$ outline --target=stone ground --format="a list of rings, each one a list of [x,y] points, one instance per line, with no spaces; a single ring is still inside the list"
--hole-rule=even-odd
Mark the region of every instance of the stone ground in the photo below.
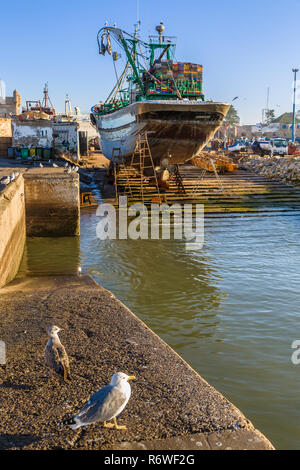
[[[87,157],[83,157],[80,163],[82,167],[91,169],[92,168],[105,168],[109,166],[109,160],[99,151],[95,150],[94,152],[90,152],[90,155]],[[0,156],[0,167],[8,167],[17,168],[15,167],[24,168],[32,168],[34,163],[9,158],[6,156]],[[64,160],[56,160],[52,158],[52,162],[55,162],[60,165],[63,165]],[[46,161],[41,160],[42,164],[46,166],[52,167],[52,163],[50,164]]]
[[[83,160],[83,166],[86,168],[105,168],[109,167],[109,160],[100,152],[102,151],[93,151],[95,152],[90,152],[90,154],[88,157],[84,157]]]
[[[5,341],[7,349],[7,361],[6,372],[0,368],[0,449],[183,449],[273,449],[272,445],[244,416],[241,412],[203,379],[169,347],[109,292],[99,286],[88,276],[61,276],[17,279],[0,291],[0,338]],[[126,424],[127,430],[104,429],[101,423],[88,426],[85,431],[75,432],[67,428],[61,429],[59,424],[63,419],[79,410],[91,394],[110,381],[111,374],[120,371],[136,376],[136,381],[131,383],[132,395],[127,406],[118,419],[119,424]],[[72,378],[69,383],[64,383],[59,377],[49,378],[44,362],[43,353],[47,338],[46,330],[53,323],[63,328],[60,337],[70,357]]]

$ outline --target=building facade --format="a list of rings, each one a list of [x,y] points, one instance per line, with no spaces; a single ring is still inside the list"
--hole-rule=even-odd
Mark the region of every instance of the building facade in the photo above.
[[[8,118],[12,116],[13,115],[18,115],[20,111],[21,101],[21,97],[17,90],[14,90],[13,95],[12,97],[3,97],[0,101],[0,118]]]

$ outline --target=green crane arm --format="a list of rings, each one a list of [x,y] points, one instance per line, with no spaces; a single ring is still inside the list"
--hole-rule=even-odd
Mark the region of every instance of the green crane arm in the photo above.
[[[107,34],[111,33],[119,44],[123,47],[128,60],[132,68],[135,77],[138,83],[140,88],[143,95],[145,95],[145,88],[142,82],[134,60],[130,51],[128,47],[126,39],[124,37],[123,32],[121,29],[113,27],[106,26],[98,31],[97,38],[99,49],[100,52],[100,36],[101,32],[105,32]],[[131,36],[131,42],[138,41],[135,37]],[[140,42],[144,44],[141,40]],[[126,33],[129,37],[128,33]]]
[[[132,58],[125,39],[121,37],[120,41],[123,47],[126,54],[128,60],[133,70],[133,72],[137,81],[139,85],[143,95],[145,95],[145,88],[140,78],[140,76],[136,67],[136,65]]]

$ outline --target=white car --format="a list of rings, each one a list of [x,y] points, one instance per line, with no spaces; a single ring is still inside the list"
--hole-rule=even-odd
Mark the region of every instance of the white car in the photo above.
[[[275,138],[271,140],[263,142],[259,142],[259,145],[262,151],[262,153],[266,154],[275,155],[286,155],[288,152],[288,144],[286,139],[282,138]]]

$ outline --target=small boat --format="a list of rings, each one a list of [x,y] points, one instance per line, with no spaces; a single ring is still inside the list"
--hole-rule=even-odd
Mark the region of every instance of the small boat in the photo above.
[[[232,145],[228,146],[228,150],[231,152],[238,152],[246,150],[246,146],[245,143],[241,142],[236,142]]]

